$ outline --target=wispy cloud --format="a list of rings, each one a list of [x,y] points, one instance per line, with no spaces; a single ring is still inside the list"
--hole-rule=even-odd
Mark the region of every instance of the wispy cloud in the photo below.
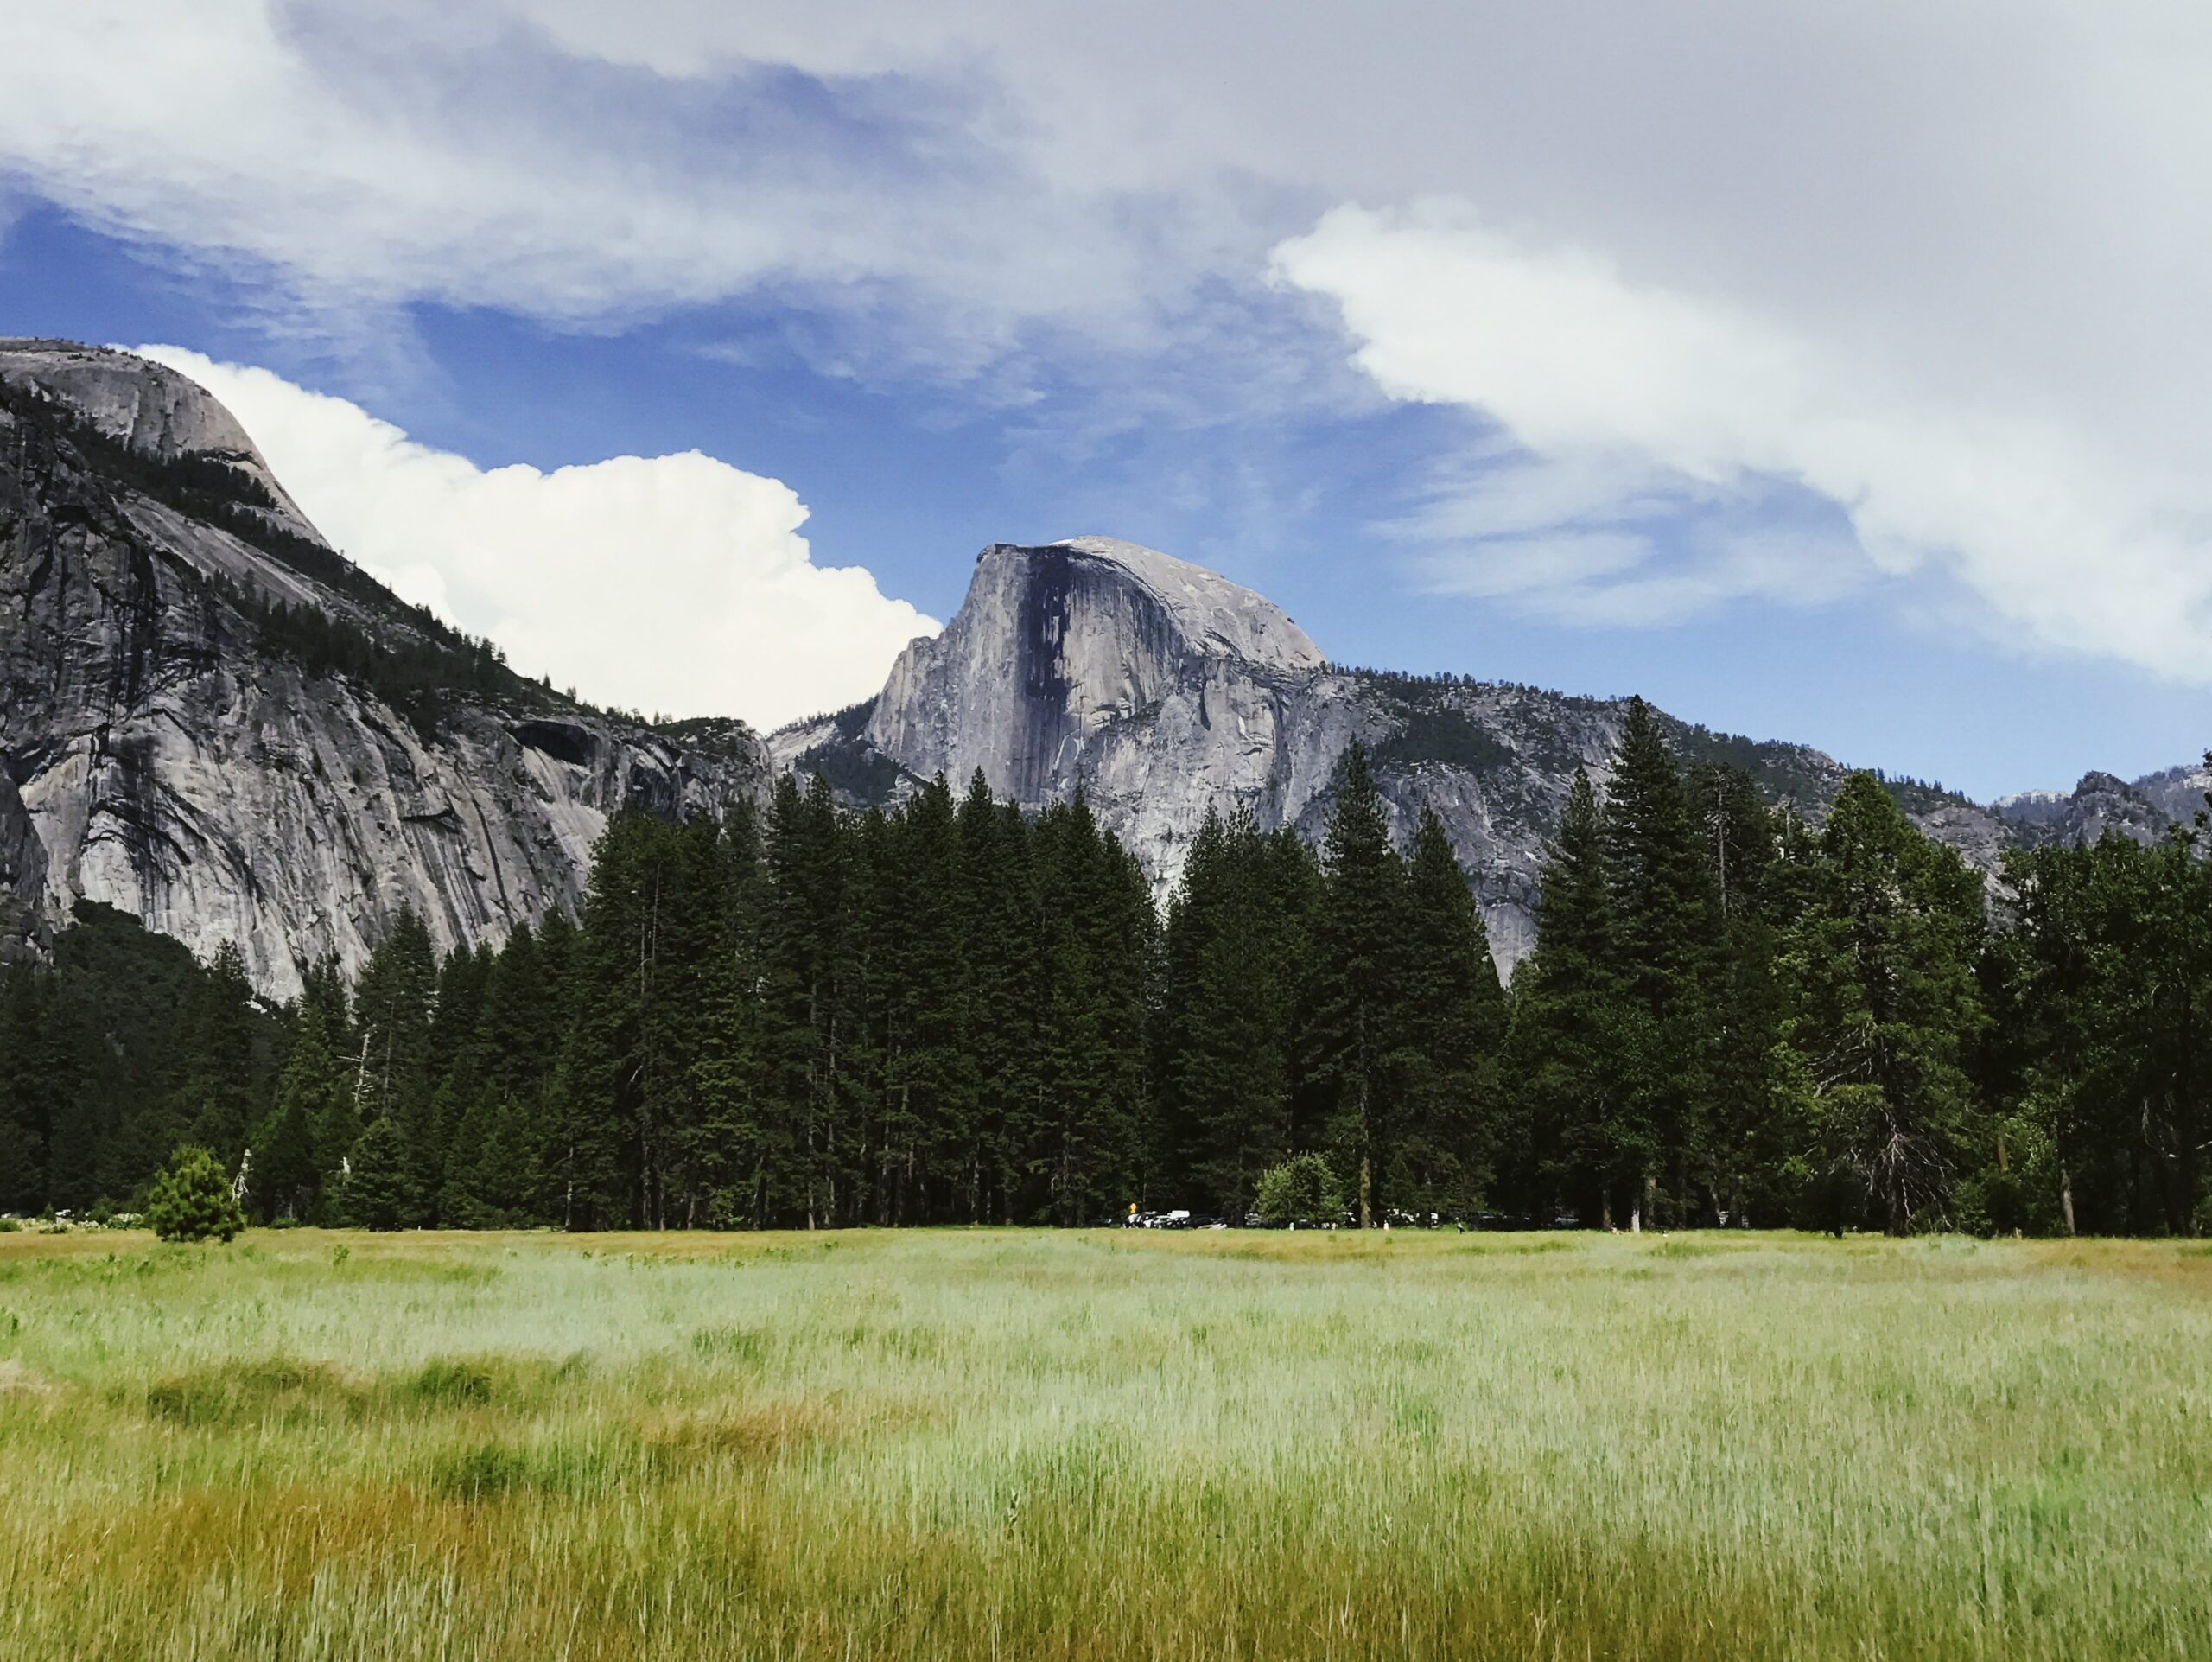
[[[1276,252],[1275,269],[1286,281],[1336,299],[1358,345],[1357,361],[1394,398],[1465,406],[1497,423],[1534,461],[1490,471],[1440,513],[1437,529],[1461,521],[1479,540],[1450,565],[1467,590],[1546,598],[1561,616],[1667,619],[1737,595],[1821,597],[1844,589],[1857,562],[1847,546],[1761,525],[1760,504],[1791,489],[1835,505],[1875,569],[1895,576],[1928,568],[1964,582],[2016,639],[2131,659],[2190,681],[2212,678],[2202,645],[2212,620],[2212,487],[2115,452],[2103,435],[2062,415],[1995,404],[1958,389],[1915,385],[1908,366],[1770,322],[1740,306],[1633,281],[1595,255],[1500,235],[1454,204],[1398,212],[1340,209]],[[1679,560],[1655,574],[1630,550],[1656,557],[1673,545]]]

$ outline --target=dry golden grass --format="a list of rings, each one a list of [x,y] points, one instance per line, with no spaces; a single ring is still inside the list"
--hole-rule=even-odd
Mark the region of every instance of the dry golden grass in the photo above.
[[[1504,1236],[966,1232],[749,1237],[372,1236],[293,1231],[187,1250],[125,1235],[0,1235],[0,1656],[143,1659],[1732,1657],[2037,1659],[2212,1655],[2212,1258],[2191,1245]]]

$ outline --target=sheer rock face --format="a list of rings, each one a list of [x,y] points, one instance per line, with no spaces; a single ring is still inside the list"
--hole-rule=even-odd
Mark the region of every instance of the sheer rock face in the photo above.
[[[0,965],[34,959],[41,953],[50,936],[44,917],[45,860],[43,846],[12,779],[0,770]]]
[[[1211,573],[1133,544],[1098,538],[1038,547],[996,544],[982,551],[963,607],[942,636],[913,641],[899,658],[865,730],[868,742],[912,772],[965,780],[979,767],[995,793],[1034,807],[1084,783],[1096,805],[1152,791],[1195,799],[1263,788],[1283,747],[1286,695],[1323,668],[1322,657],[1300,628],[1269,602]]]
[[[1208,812],[1248,809],[1263,829],[1288,825],[1318,842],[1338,769],[1355,739],[1370,748],[1398,837],[1409,840],[1423,804],[1434,807],[1474,881],[1500,964],[1510,968],[1531,946],[1536,874],[1577,765],[1603,779],[1624,706],[1496,685],[1409,682],[1332,668],[1302,630],[1268,601],[1198,567],[1111,538],[1084,538],[1042,546],[993,545],[982,552],[963,607],[942,635],[908,646],[872,707],[782,730],[770,742],[779,765],[823,773],[855,800],[895,795],[941,771],[958,789],[979,769],[995,793],[1033,809],[1081,791],[1103,823],[1136,853],[1164,895]]]
[[[709,808],[766,788],[768,759],[756,735],[735,722],[657,731],[609,719],[534,689],[512,701],[466,692],[442,695],[435,723],[411,722],[368,687],[266,649],[238,596],[317,608],[395,639],[416,634],[401,610],[334,590],[260,547],[111,479],[67,427],[21,404],[0,414],[0,954],[67,922],[79,897],[115,905],[203,953],[234,940],[259,990],[279,998],[298,990],[302,968],[327,952],[356,970],[405,907],[420,913],[442,946],[503,939],[516,923],[578,904],[590,846],[611,812],[634,803],[666,813]],[[226,410],[185,378],[125,355],[42,343],[0,342],[0,383],[39,397],[149,458],[213,455],[264,480],[278,506],[262,512],[296,534],[314,536]]]
[[[1319,843],[1338,767],[1355,738],[1367,746],[1399,840],[1408,841],[1424,805],[1436,811],[1477,893],[1502,971],[1534,946],[1537,878],[1578,766],[1603,790],[1626,704],[1506,685],[1400,677],[1332,668],[1300,627],[1262,596],[1166,555],[1103,538],[1083,538],[1041,546],[993,545],[981,552],[965,602],[943,635],[910,645],[873,703],[771,735],[777,766],[823,774],[849,801],[886,801],[941,771],[957,791],[979,769],[995,793],[1033,809],[1082,791],[1101,820],[1141,858],[1164,895],[1208,812],[1249,809],[1263,829],[1288,824]],[[2162,799],[2190,794],[2163,775],[2129,787],[2126,814],[2084,798],[2052,811],[1982,807],[1923,786],[1894,786],[1914,823],[1990,871],[2005,845],[2123,823],[2133,834],[2175,813]],[[1838,761],[1807,747],[1737,740],[1669,719],[1669,732],[1681,761],[1730,760],[1751,767],[1769,795],[1817,822],[1846,775]]]

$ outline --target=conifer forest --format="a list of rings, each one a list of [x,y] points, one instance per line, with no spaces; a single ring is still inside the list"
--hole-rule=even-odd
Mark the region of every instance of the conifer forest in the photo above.
[[[1852,774],[1819,825],[1764,805],[1748,774],[1720,763],[1679,768],[1642,703],[1632,705],[1603,792],[1578,773],[1541,880],[1536,949],[1501,985],[1471,890],[1433,815],[1395,841],[1362,753],[1349,756],[1319,849],[1241,816],[1208,819],[1166,905],[1079,799],[1033,814],[938,779],[891,811],[842,809],[823,780],[781,780],[769,805],[680,823],[624,814],[601,837],[582,914],[441,957],[423,920],[406,917],[352,984],[325,964],[287,1008],[257,1003],[232,950],[202,963],[117,912],[86,905],[46,965],[0,979],[0,1213],[131,1211],[179,1147],[204,1147],[232,1175],[253,1221],[581,1230],[1105,1222],[1166,1207],[1243,1224],[1262,1177],[1296,1156],[1319,1156],[1342,1189],[1340,1222],[2194,1235],[2212,1223],[2203,1169],[2212,1070],[2212,882],[2205,818],[2163,841],[2009,850],[1992,880],[1914,829],[1873,775]]]

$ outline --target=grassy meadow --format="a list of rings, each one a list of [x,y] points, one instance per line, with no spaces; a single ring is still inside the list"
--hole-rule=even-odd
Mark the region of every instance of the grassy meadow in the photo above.
[[[0,1656],[88,1659],[1109,1658],[2212,1657],[2212,1257],[2195,1245],[1666,1237],[956,1232],[588,1238],[284,1232],[188,1249],[130,1234],[0,1235]]]

